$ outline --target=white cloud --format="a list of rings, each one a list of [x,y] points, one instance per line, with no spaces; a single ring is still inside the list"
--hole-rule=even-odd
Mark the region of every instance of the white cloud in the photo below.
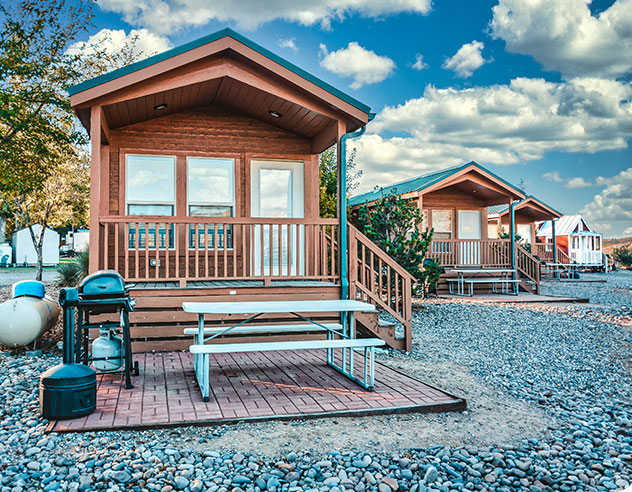
[[[593,184],[587,181],[582,177],[573,177],[568,180],[565,185],[566,188],[573,189],[578,188],[589,187],[593,186]]]
[[[629,227],[625,229],[622,234],[625,236],[632,235],[632,227]]]
[[[542,177],[546,180],[560,183],[564,181],[562,177],[560,175],[558,171],[551,171],[553,172],[548,172],[542,175]]]
[[[92,36],[85,42],[77,42],[70,46],[68,53],[93,53],[95,49],[104,50],[108,53],[113,54],[120,52],[127,45],[133,44],[134,50],[134,55],[141,55],[148,56],[162,52],[172,47],[170,41],[164,37],[153,33],[146,29],[133,29],[128,34],[123,30],[103,29]]]
[[[612,177],[606,178],[601,177],[596,181],[606,187],[603,190],[594,196],[591,202],[584,206],[581,212],[586,218],[589,223],[594,222],[595,226],[606,230],[614,229],[615,235],[620,231],[627,230],[632,223],[632,166]]]
[[[412,65],[412,68],[419,71],[423,70],[427,68],[428,68],[428,64],[423,61],[423,55],[419,54],[416,54],[415,61]]]
[[[239,28],[251,30],[264,23],[277,19],[281,19],[309,26],[320,23],[323,27],[328,28],[333,20],[341,20],[350,15],[357,15],[367,18],[373,18],[406,12],[426,14],[431,10],[432,0],[398,0],[390,3],[382,0],[272,0],[264,2],[260,0],[215,0],[211,3],[207,0],[99,0],[100,9],[119,13],[127,23],[147,27],[156,32],[169,33],[188,26],[202,26],[213,20],[224,22],[236,23]]]
[[[296,44],[296,38],[292,37],[294,38],[283,38],[279,39],[278,43],[279,47],[291,49],[291,50],[296,52],[300,50]]]
[[[422,96],[407,101],[401,105],[385,107],[368,127],[367,134],[358,142],[358,162],[363,162],[364,176],[361,184],[363,190],[393,182],[397,179],[410,177],[429,171],[474,160],[483,164],[513,164],[542,158],[546,152],[584,152],[591,153],[606,150],[627,148],[627,141],[632,135],[632,87],[628,84],[611,80],[581,79],[559,83],[549,82],[542,79],[516,78],[508,84],[462,89],[426,87]]]
[[[394,61],[387,57],[378,55],[374,52],[361,47],[357,42],[350,42],[347,48],[342,48],[336,51],[329,52],[324,44],[320,45],[322,58],[320,62],[321,66],[327,70],[340,76],[353,78],[353,82],[349,86],[356,90],[366,84],[378,83],[385,79],[391,74],[395,67]]]
[[[481,52],[484,48],[484,43],[477,41],[471,41],[473,42],[462,45],[455,55],[445,61],[442,67],[453,71],[461,78],[467,78],[471,76],[475,70],[479,68],[487,62],[483,57]]]
[[[617,0],[606,10],[594,17],[591,13],[589,7],[591,0],[565,0],[561,1],[541,0],[500,0],[498,5],[493,8],[493,16],[490,26],[492,36],[505,40],[508,51],[532,56],[548,70],[560,71],[565,77],[585,76],[616,77],[632,70],[632,0]]]

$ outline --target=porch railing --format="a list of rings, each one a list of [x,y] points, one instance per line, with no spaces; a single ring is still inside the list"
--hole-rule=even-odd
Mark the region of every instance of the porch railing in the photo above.
[[[260,279],[267,283],[273,280],[306,279],[339,282],[338,250],[335,240],[339,224],[337,219],[240,218],[198,217],[169,218],[162,216],[110,216],[100,218],[102,241],[100,267],[119,271],[127,281],[176,281],[183,285],[188,281]]]
[[[499,268],[511,266],[511,245],[510,240],[506,239],[473,240],[463,239],[436,239],[431,242],[429,250],[426,257],[439,261],[440,265],[445,267],[466,266],[478,266],[494,268]]]
[[[373,304],[390,315],[402,325],[404,330],[404,349],[409,352],[412,348],[412,289],[414,277],[354,226],[349,223],[349,272],[350,298],[362,300]]]

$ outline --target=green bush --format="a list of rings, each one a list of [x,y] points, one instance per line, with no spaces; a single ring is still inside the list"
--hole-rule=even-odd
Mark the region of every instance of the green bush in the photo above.
[[[403,199],[398,195],[391,193],[380,198],[371,207],[365,206],[360,207],[358,217],[362,232],[415,278],[414,292],[424,295],[434,290],[439,279],[440,269],[438,262],[423,262],[433,236],[433,229],[420,232],[422,217],[416,203],[411,200]]]
[[[64,287],[75,287],[87,276],[89,263],[89,252],[87,250],[79,253],[73,260],[59,264],[57,268],[58,277],[57,280],[58,285]]]
[[[632,248],[624,247],[614,248],[612,255],[613,258],[621,267],[630,269],[632,266]]]

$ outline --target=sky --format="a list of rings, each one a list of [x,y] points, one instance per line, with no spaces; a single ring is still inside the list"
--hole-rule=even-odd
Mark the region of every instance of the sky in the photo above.
[[[474,160],[565,214],[582,213],[593,228],[610,238],[632,235],[632,0],[340,0],[141,0],[99,0],[93,29],[84,41],[110,45],[114,51],[132,36],[138,36],[137,48],[149,55],[229,27],[370,106],[377,115],[357,142],[357,167],[363,171],[358,192]]]

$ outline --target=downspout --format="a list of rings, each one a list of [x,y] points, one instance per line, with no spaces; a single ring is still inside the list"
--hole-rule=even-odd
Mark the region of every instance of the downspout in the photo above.
[[[510,229],[511,231],[510,235],[511,247],[511,267],[513,271],[513,279],[516,280],[516,255],[515,232],[515,217],[514,202],[512,199],[510,206]]]
[[[346,141],[351,138],[356,138],[362,136],[366,130],[366,124],[358,131],[345,133],[340,139],[340,157],[339,168],[340,172],[339,213],[340,223],[339,242],[340,246],[339,250],[340,262],[341,299],[347,299],[349,294],[348,267],[348,239],[347,216],[347,175],[346,146]],[[376,113],[369,113],[367,124],[374,119]]]
[[[554,277],[557,278],[558,276],[558,269],[557,262],[558,264],[557,254],[556,233],[555,222],[555,218],[551,218],[552,228],[552,232],[553,252],[553,256],[554,270],[555,274]]]

